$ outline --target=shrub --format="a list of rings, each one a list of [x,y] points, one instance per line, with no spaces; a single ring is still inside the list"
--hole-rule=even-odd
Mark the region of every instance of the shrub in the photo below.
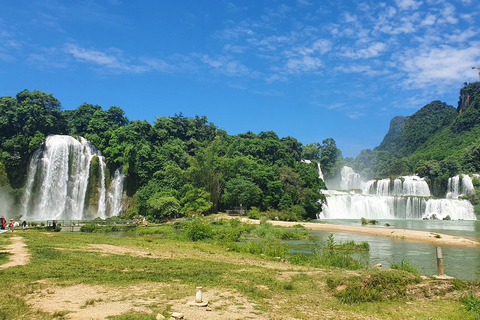
[[[196,241],[200,240],[209,239],[213,238],[214,234],[212,226],[206,221],[203,219],[193,219],[187,223],[185,228],[184,230],[186,237],[192,241]]]
[[[91,224],[86,224],[82,226],[81,225],[80,231],[83,232],[94,232],[96,228],[95,224],[89,223]]]
[[[258,208],[256,207],[252,207],[247,213],[247,217],[251,219],[259,219],[260,217],[260,212]]]

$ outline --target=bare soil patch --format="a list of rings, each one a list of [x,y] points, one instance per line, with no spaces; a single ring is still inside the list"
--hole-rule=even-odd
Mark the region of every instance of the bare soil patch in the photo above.
[[[15,236],[10,238],[12,243],[4,248],[6,252],[10,253],[9,260],[8,262],[0,266],[0,270],[15,266],[25,265],[29,263],[30,259],[30,255],[28,252],[26,244],[24,242],[24,237]]]
[[[171,285],[160,283],[157,284],[148,284],[120,287],[114,287],[94,285],[76,285],[67,287],[47,286],[27,296],[26,300],[32,307],[53,314],[62,314],[69,319],[105,319],[110,316],[119,315],[131,311],[148,313],[153,314],[160,313],[168,315],[174,312],[181,312],[188,320],[219,319],[275,319],[274,315],[267,315],[262,311],[257,310],[255,304],[250,302],[243,296],[234,292],[215,289],[204,291],[203,300],[209,302],[208,308],[204,307],[189,306],[188,302],[195,300],[195,288],[192,289],[192,296],[171,300],[168,294],[173,289]]]

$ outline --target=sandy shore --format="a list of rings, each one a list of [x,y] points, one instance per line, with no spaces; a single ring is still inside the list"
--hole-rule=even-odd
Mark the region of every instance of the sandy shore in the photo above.
[[[388,227],[347,226],[324,223],[302,223],[296,222],[274,221],[270,220],[269,223],[275,225],[288,227],[299,224],[310,230],[315,230],[334,231],[360,233],[376,236],[380,236],[420,242],[430,243],[438,245],[452,245],[459,246],[480,247],[480,242],[455,236],[432,232],[403,229],[396,229]],[[244,218],[242,218],[242,221],[254,224],[260,224],[259,220],[255,220]]]

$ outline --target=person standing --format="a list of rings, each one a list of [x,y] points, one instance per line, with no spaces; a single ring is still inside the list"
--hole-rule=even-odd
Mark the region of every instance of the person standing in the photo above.
[[[11,232],[14,232],[14,223],[13,219],[10,219],[9,224],[9,228]]]
[[[22,228],[24,232],[25,232],[25,231],[27,224],[25,220],[22,222]]]
[[[52,232],[55,232],[56,226],[56,222],[57,224],[56,220],[53,220],[52,225],[53,229],[52,227]]]

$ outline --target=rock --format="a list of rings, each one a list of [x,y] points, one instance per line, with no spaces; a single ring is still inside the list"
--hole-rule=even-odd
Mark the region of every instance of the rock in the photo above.
[[[208,311],[212,311],[213,310],[209,307],[208,307],[204,310]]]
[[[183,313],[177,312],[173,312],[172,314],[172,318],[177,319],[183,319],[184,317]]]
[[[156,319],[157,320],[165,320],[165,317],[161,314],[157,314]]]

